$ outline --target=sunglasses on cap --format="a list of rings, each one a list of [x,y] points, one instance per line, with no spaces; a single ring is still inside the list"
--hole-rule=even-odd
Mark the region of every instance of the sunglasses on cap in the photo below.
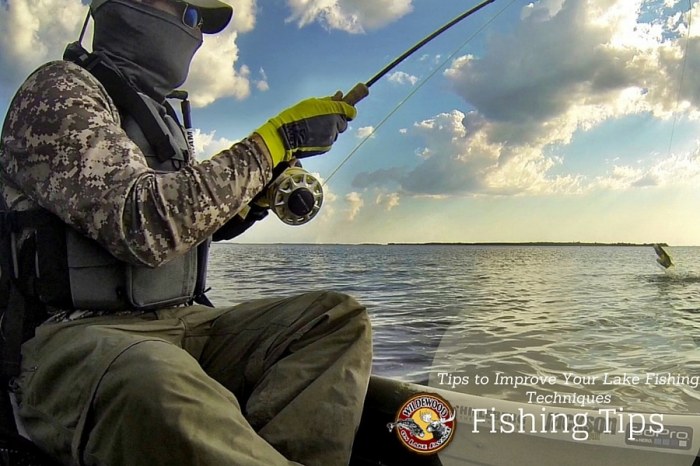
[[[189,27],[193,29],[201,29],[203,24],[203,18],[198,9],[186,3],[182,16],[182,21],[184,25]]]
[[[135,0],[153,8],[165,11],[170,11],[170,8],[182,8],[181,20],[184,25],[193,29],[201,29],[203,22],[203,18],[198,8],[195,7],[185,2],[174,0]],[[161,6],[165,3],[171,6],[166,10]]]

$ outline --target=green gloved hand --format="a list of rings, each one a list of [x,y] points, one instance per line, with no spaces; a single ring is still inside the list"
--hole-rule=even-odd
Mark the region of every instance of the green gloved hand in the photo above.
[[[306,99],[289,108],[270,120],[255,131],[264,140],[273,160],[273,167],[292,158],[302,158],[324,153],[330,150],[338,135],[347,129],[347,123],[355,117],[357,112],[355,108],[341,100],[342,93],[337,93],[334,97]]]

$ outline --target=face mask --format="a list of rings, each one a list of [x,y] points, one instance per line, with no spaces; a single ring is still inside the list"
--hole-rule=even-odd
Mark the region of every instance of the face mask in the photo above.
[[[199,29],[191,28],[183,24],[181,19],[165,12],[126,0],[112,0],[105,3],[93,12],[95,27],[93,43],[93,52],[106,55],[118,68],[127,79],[141,91],[156,99],[161,100],[184,82],[187,76],[192,58],[202,42],[202,34]]]

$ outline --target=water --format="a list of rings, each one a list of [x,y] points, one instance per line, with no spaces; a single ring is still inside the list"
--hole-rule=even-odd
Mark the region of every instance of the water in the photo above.
[[[455,390],[503,399],[526,402],[526,391],[608,395],[612,404],[630,410],[676,413],[700,413],[700,388],[691,385],[692,379],[663,381],[645,379],[651,373],[687,378],[700,375],[700,248],[668,248],[676,265],[670,273],[657,266],[652,247],[563,246],[351,245],[266,245],[214,244],[209,276],[210,298],[219,306],[261,297],[282,296],[310,290],[329,289],[349,293],[367,306],[373,321],[375,357],[373,373],[436,386],[439,371],[466,378],[472,383]],[[512,376],[555,376],[556,384],[495,385],[495,373]],[[564,383],[564,374],[595,377],[595,384]],[[640,376],[638,383],[613,383],[615,374]],[[490,376],[491,383],[475,385],[475,375]]]

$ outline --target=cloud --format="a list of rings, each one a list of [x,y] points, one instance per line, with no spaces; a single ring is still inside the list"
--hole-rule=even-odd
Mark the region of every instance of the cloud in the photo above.
[[[202,133],[200,129],[194,129],[193,134],[196,158],[199,160],[207,159],[221,151],[232,146],[236,141],[225,138],[216,138],[216,133],[215,131],[208,133]]]
[[[239,34],[251,31],[255,27],[257,10],[256,0],[238,0],[235,5],[233,18],[229,26],[223,31],[215,35],[205,35],[203,45],[194,57],[188,79],[184,85],[190,92],[193,105],[200,107],[206,106],[221,98],[230,97],[241,100],[249,96],[251,91],[251,73],[247,65],[238,63],[239,49],[236,43]],[[267,90],[267,78],[261,68],[261,79],[254,82],[257,89],[263,91]]]
[[[361,127],[357,129],[356,135],[358,138],[363,139],[369,137],[374,137],[373,134],[375,130],[376,129],[372,126],[364,126],[366,127]]]
[[[630,189],[661,185],[685,170],[684,180],[695,179],[697,155],[675,156],[660,160],[658,154],[639,154],[647,161],[636,167],[619,165],[593,178],[565,170],[565,159],[552,155],[553,149],[569,144],[577,134],[629,115],[648,115],[667,122],[678,110],[690,118],[698,118],[700,111],[699,61],[683,58],[700,56],[700,33],[687,35],[687,15],[667,14],[648,22],[640,20],[649,6],[640,0],[541,0],[522,8],[520,23],[506,35],[491,34],[481,56],[467,55],[456,58],[444,74],[454,92],[461,96],[468,107],[465,111],[455,109],[415,123],[411,131],[423,139],[424,145],[415,151],[421,160],[415,168],[393,179],[407,195],[534,195],[558,193],[580,193],[593,189]],[[375,173],[363,176],[364,183],[383,178]],[[700,17],[700,3],[693,6],[693,14]],[[685,80],[681,88],[679,80],[684,66]]]
[[[362,33],[368,30],[377,29],[407,14],[412,11],[412,0],[288,0],[288,4],[292,12],[287,21],[296,22],[300,28],[315,22],[330,30],[336,29],[351,33]]]
[[[700,182],[700,146],[696,145],[696,149],[684,154],[676,154],[656,160],[655,162],[645,166],[641,165],[636,166],[615,164],[607,173],[595,178],[590,185],[589,189],[602,189],[620,191],[636,188],[642,188],[686,185],[695,186]]]
[[[260,68],[259,72],[260,76],[260,79],[255,82],[256,87],[259,91],[264,92],[269,90],[269,85],[267,75],[264,69]]]
[[[0,2],[0,75],[0,86],[14,88],[18,87],[28,74],[44,62],[60,59],[67,44],[78,39],[81,26],[88,10],[79,0],[13,0],[9,2]]]
[[[208,105],[223,97],[233,97],[239,99],[244,99],[250,95],[250,69],[245,65],[241,65],[238,69],[234,68],[238,58],[239,49],[235,43],[238,33],[234,30],[207,37],[203,45],[194,57],[188,78],[183,87],[190,91],[192,104],[199,107]]]
[[[419,151],[419,156],[423,159],[420,165],[406,174],[400,181],[401,187],[409,192],[421,194],[460,193],[464,192],[481,191],[486,188],[484,177],[488,170],[495,166],[497,162],[499,146],[494,146],[485,141],[474,140],[470,145],[465,144],[467,134],[463,121],[467,117],[462,112],[454,110],[414,124],[414,132],[424,139],[426,147]]]
[[[367,188],[373,186],[384,186],[392,181],[399,182],[405,175],[406,169],[399,167],[378,170],[370,172],[361,172],[356,175],[352,181],[352,185],[354,188],[361,189]]]
[[[442,56],[443,55],[439,54],[432,56],[428,54],[424,54],[419,57],[418,61],[421,62],[426,62],[430,61],[434,64],[440,64],[442,61]]]
[[[254,29],[256,21],[257,9],[256,0],[236,0],[234,7],[234,14],[228,29],[233,29],[241,33],[248,32]]]
[[[78,39],[79,32],[89,8],[79,0],[13,0],[9,2],[0,2],[0,50],[0,87],[16,89],[31,71],[47,61],[60,59],[67,44]],[[250,92],[250,72],[246,66],[238,64],[238,49],[236,42],[239,33],[249,31],[255,26],[256,0],[242,0],[236,3],[236,11],[232,25],[220,34],[205,36],[204,44],[195,57],[185,86],[190,92],[193,106],[203,106],[223,97],[246,98]],[[87,49],[91,48],[91,25],[83,44]]]
[[[387,211],[391,210],[399,205],[400,197],[399,193],[394,192],[392,193],[382,193],[378,194],[376,199],[375,204],[383,208]]]
[[[361,195],[357,192],[351,192],[346,194],[345,199],[348,206],[346,211],[347,215],[347,220],[350,221],[354,220],[363,206],[364,206],[364,201]]]
[[[409,74],[401,71],[396,72],[392,73],[388,76],[388,80],[393,83],[401,85],[405,84],[409,84],[412,86],[416,84],[418,80],[418,77]]]
[[[588,128],[605,120],[632,113],[651,112],[660,117],[668,117],[675,108],[678,95],[678,85],[683,55],[684,37],[668,38],[679,25],[673,24],[639,22],[642,0],[619,0],[612,2],[601,0],[555,0],[533,4],[525,9],[529,12],[512,34],[496,37],[489,42],[488,53],[479,59],[470,55],[459,57],[445,73],[455,91],[478,110],[482,116],[495,124],[493,136],[514,143],[530,143],[544,137],[544,142],[566,141],[572,132],[581,127]],[[681,93],[681,99],[691,102],[694,108],[700,101],[699,86],[686,85]],[[562,134],[542,124],[561,118],[569,134]],[[695,56],[700,50],[700,40],[691,37],[688,47],[688,56]],[[700,62],[688,61],[688,77],[700,70]],[[700,9],[696,3],[695,14],[700,13]]]

